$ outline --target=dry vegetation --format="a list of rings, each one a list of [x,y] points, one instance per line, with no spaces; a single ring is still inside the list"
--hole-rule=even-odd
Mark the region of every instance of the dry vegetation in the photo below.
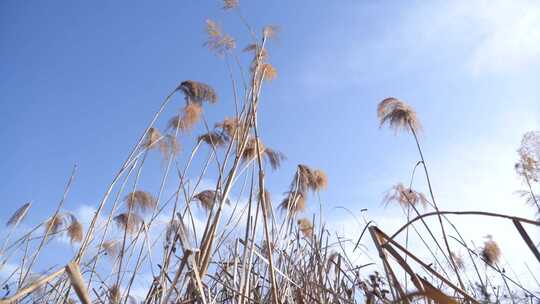
[[[538,248],[525,229],[538,229],[539,221],[478,211],[462,212],[441,211],[431,186],[428,169],[418,137],[421,126],[418,116],[410,105],[396,98],[388,98],[379,103],[377,114],[381,127],[387,125],[396,131],[410,132],[417,145],[420,160],[414,169],[422,168],[428,188],[427,195],[401,183],[394,185],[382,201],[389,208],[402,208],[405,225],[391,235],[367,220],[355,240],[347,240],[328,230],[320,217],[307,213],[306,209],[329,184],[325,171],[303,164],[298,165],[283,199],[275,205],[265,185],[265,169],[278,170],[285,155],[264,145],[257,126],[263,84],[277,76],[277,71],[268,61],[269,57],[266,47],[277,34],[277,27],[265,27],[259,34],[247,27],[253,41],[241,52],[235,52],[236,41],[220,29],[217,23],[210,20],[206,23],[208,39],[205,45],[226,61],[229,69],[243,71],[242,58],[250,55],[249,74],[238,80],[231,76],[235,115],[210,127],[204,116],[205,109],[218,102],[218,94],[207,84],[191,80],[184,81],[169,94],[122,165],[97,206],[95,215],[85,228],[73,213],[66,211],[64,203],[72,184],[75,169],[67,184],[62,199],[51,216],[22,234],[19,228],[32,206],[28,203],[19,208],[7,222],[8,231],[1,249],[1,268],[8,264],[16,266],[2,284],[5,293],[0,303],[341,303],[469,303],[494,302],[533,303],[539,300],[538,289],[530,291],[500,265],[503,252],[491,236],[479,247],[463,239],[449,217],[471,215],[478,218],[493,217],[512,222],[516,229],[516,241],[524,241],[537,260],[529,263],[540,263]],[[538,187],[540,171],[540,132],[531,132],[524,135],[515,168],[527,188],[518,194],[540,212],[540,204],[533,190]],[[52,239],[66,236],[76,250],[71,261],[62,266],[55,266],[41,273],[36,272],[36,264]],[[152,192],[139,189],[146,158],[155,149],[161,151],[163,167],[159,190]],[[354,255],[363,255],[367,243],[379,255],[368,264],[357,264]],[[430,254],[419,257],[407,243],[413,236],[420,239]],[[180,162],[180,140],[196,138],[193,148],[185,147],[186,162]],[[211,188],[201,189],[201,180],[209,175],[214,170],[215,183]],[[135,292],[134,284],[144,282],[143,273],[152,275],[144,290]],[[169,107],[178,108],[178,114],[171,118],[161,117]],[[237,10],[238,1],[224,1],[224,10]],[[189,134],[198,126],[205,126],[205,133],[200,135]],[[196,207],[206,215],[202,223],[195,218]],[[173,182],[177,188],[169,194],[164,185]],[[202,168],[193,168],[198,158]],[[157,127],[161,122],[165,127],[160,131]],[[428,218],[436,219],[435,226]],[[532,272],[530,280],[537,280]]]

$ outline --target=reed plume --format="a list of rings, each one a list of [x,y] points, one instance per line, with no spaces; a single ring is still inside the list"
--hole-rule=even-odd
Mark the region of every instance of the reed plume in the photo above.
[[[223,9],[227,10],[235,8],[239,5],[239,1],[237,0],[224,0],[223,3]]]
[[[241,157],[243,161],[248,161],[253,159],[257,157],[257,140],[254,138],[249,138]],[[265,147],[261,140],[259,138],[258,142],[259,154],[260,154],[264,153],[265,149]]]
[[[211,146],[219,147],[223,147],[226,143],[227,139],[227,137],[224,133],[216,131],[210,131],[198,137],[198,141],[201,141]]]
[[[178,129],[181,131],[187,131],[193,128],[193,127],[200,119],[202,112],[202,107],[196,103],[191,102],[186,104],[182,111],[182,115],[177,115],[170,119],[168,124],[168,128],[174,130]]]
[[[299,230],[305,237],[310,238],[312,237],[313,233],[313,225],[311,221],[309,219],[305,218],[300,218],[302,219],[298,219],[297,222]]]
[[[183,92],[186,99],[186,103],[195,103],[201,105],[205,101],[213,104],[217,102],[218,98],[216,93],[212,87],[204,83],[191,80],[186,80],[179,85],[177,89]]]
[[[415,111],[409,105],[404,102],[393,97],[389,97],[380,102],[377,109],[377,114],[381,128],[386,122],[392,128],[397,131],[402,130],[408,130],[409,128],[416,132],[421,131],[421,125]]]
[[[67,234],[69,238],[71,243],[79,243],[82,241],[83,235],[83,227],[82,225],[74,215],[70,214],[70,223],[68,227],[67,228]]]
[[[149,192],[141,191],[142,190],[137,190],[133,192],[128,194],[124,198],[124,200],[129,209],[129,210],[145,212],[151,210],[152,210],[156,207],[157,201]]]
[[[58,213],[46,221],[45,226],[45,231],[49,233],[55,234],[59,232],[65,223],[65,217],[62,213]]]
[[[295,214],[302,211],[306,208],[306,197],[305,193],[301,192],[286,192],[287,195],[285,199],[283,199],[279,206],[281,210],[287,210],[293,214]]]
[[[315,191],[319,191],[327,187],[328,182],[326,174],[322,170],[318,169],[313,169],[308,166],[300,163],[297,167],[297,171],[293,180],[291,183],[291,189],[295,189],[297,185],[300,192],[305,192],[308,190]]]
[[[7,222],[5,226],[12,227],[18,225],[19,223],[23,221],[31,207],[31,203],[29,202],[23,205],[18,209],[14,212]]]
[[[277,170],[281,165],[281,162],[286,159],[286,156],[281,152],[268,148],[266,148],[264,152],[264,155],[270,164],[270,165],[273,170]]]
[[[521,144],[518,150],[519,160],[515,165],[515,169],[517,173],[529,182],[538,182],[540,175],[540,131],[529,131],[524,134],[522,139]]]
[[[236,43],[235,39],[227,34],[223,34],[221,29],[219,25],[213,20],[207,19],[206,22],[207,41],[203,44],[206,46],[217,54],[222,55],[236,47]]]
[[[171,134],[167,134],[162,142],[160,146],[161,153],[165,160],[168,160],[171,156],[173,157],[179,154],[181,150],[181,147],[179,142],[175,136]]]
[[[206,211],[210,211],[212,208],[215,200],[219,200],[219,195],[216,199],[216,192],[213,190],[205,190],[200,192],[194,196],[194,199],[200,201],[201,205]],[[228,198],[225,202],[225,204],[230,204]]]
[[[490,236],[487,238],[489,239],[484,242],[484,246],[481,251],[481,255],[484,260],[490,265],[494,265],[494,264],[498,263],[499,260],[501,255],[501,251],[497,243]]]
[[[264,63],[262,66],[263,73],[264,77],[265,80],[269,80],[269,81],[273,80],[278,77],[276,76],[278,75],[277,71],[275,67],[269,63]]]
[[[383,199],[383,204],[386,206],[392,203],[396,203],[400,205],[405,208],[411,205],[414,206],[420,205],[424,207],[428,206],[428,201],[425,195],[410,188],[406,187],[401,183],[398,183],[391,188],[385,195]]]
[[[107,240],[102,243],[101,247],[104,251],[107,256],[112,257],[116,257],[118,253],[119,248],[119,242],[116,240]]]
[[[162,136],[158,129],[153,127],[148,130],[145,142],[143,144],[144,147],[148,149],[152,149],[158,147],[161,142]]]
[[[125,231],[129,234],[131,234],[137,231],[143,222],[142,218],[138,215],[137,214],[132,212],[133,213],[122,213],[113,218],[115,219],[114,220],[118,226],[120,228]]]
[[[228,140],[229,140],[235,136],[235,133],[237,133],[236,137],[243,133],[241,128],[241,123],[239,119],[237,118],[225,118],[222,122],[218,123],[216,123],[215,127],[217,128],[221,128],[223,132],[228,138]]]

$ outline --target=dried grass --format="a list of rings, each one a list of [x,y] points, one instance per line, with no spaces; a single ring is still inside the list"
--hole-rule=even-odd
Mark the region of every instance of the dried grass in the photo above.
[[[31,207],[31,203],[29,202],[23,205],[18,209],[14,212],[7,222],[5,226],[15,226],[22,222],[26,216],[28,212]]]
[[[188,103],[183,109],[183,114],[180,116],[175,116],[169,120],[168,128],[173,130],[178,129],[182,131],[187,131],[193,128],[193,127],[200,119],[202,112],[202,108],[199,104],[193,103]]]
[[[501,251],[497,243],[489,237],[484,243],[484,245],[481,251],[481,255],[484,260],[490,265],[492,265],[497,264],[501,256]]]
[[[236,47],[236,42],[234,38],[226,34],[223,34],[221,29],[219,25],[213,20],[207,19],[206,22],[206,29],[208,38],[204,45],[208,47],[211,50],[215,52],[219,55],[222,55]]]
[[[281,210],[287,210],[293,214],[295,214],[304,210],[305,210],[306,206],[306,195],[302,192],[288,192],[286,198],[282,200],[282,201],[279,206]]]
[[[63,227],[65,223],[65,217],[63,214],[59,213],[48,219],[45,223],[45,231],[47,232],[48,230],[49,234],[56,234],[60,232],[60,231]]]
[[[302,218],[297,220],[298,228],[300,232],[305,236],[303,237],[311,238],[313,234],[313,226],[312,221],[306,218]]]
[[[118,253],[119,249],[119,241],[115,240],[106,240],[108,241],[104,241],[101,246],[102,248],[105,252],[105,254],[112,258],[116,257]]]
[[[83,227],[82,225],[74,215],[70,215],[70,223],[67,229],[67,234],[69,239],[72,244],[75,243],[79,243],[82,241],[83,237]]]
[[[138,215],[137,214],[132,212],[133,213],[122,213],[113,218],[115,219],[114,220],[120,229],[121,229],[127,232],[125,233],[132,234],[136,232],[137,232],[143,222],[142,218]]]
[[[241,135],[243,133],[241,128],[241,123],[239,119],[235,118],[226,118],[221,122],[216,124],[215,127],[217,128],[221,128],[223,132],[229,139],[234,137],[235,136],[235,132],[237,133],[236,137],[237,136]]]
[[[249,138],[247,142],[244,150],[242,154],[241,158],[244,162],[252,160],[256,158],[257,156],[257,140],[254,138]],[[259,154],[263,154],[265,150],[265,147],[261,140],[258,140],[258,142]]]
[[[416,132],[421,131],[421,125],[419,120],[414,109],[404,102],[393,97],[389,97],[380,102],[377,109],[377,114],[381,127],[386,123],[388,123],[390,127],[396,130],[396,132],[400,130],[409,130],[409,127]]]
[[[405,208],[411,206],[419,206],[426,207],[428,204],[428,200],[424,194],[404,186],[402,183],[398,183],[391,188],[385,195],[383,199],[383,205],[387,206],[392,203],[396,203],[401,206]]]
[[[286,159],[286,156],[282,153],[269,148],[265,148],[264,154],[270,165],[273,170],[277,170],[281,165],[281,162]]]
[[[210,131],[198,137],[198,141],[201,141],[211,146],[219,147],[223,147],[226,143],[227,139],[227,137],[224,133],[216,131]]]
[[[152,195],[151,193],[139,190],[133,192],[128,194],[123,198],[129,210],[144,212],[151,211],[156,207],[157,201]]]
[[[237,0],[224,0],[223,3],[223,9],[227,10],[237,8],[239,4],[239,1]]]
[[[200,105],[205,101],[211,103],[217,103],[218,98],[216,93],[212,87],[204,83],[191,80],[183,81],[177,89],[183,92],[186,98],[186,103],[194,103]]]

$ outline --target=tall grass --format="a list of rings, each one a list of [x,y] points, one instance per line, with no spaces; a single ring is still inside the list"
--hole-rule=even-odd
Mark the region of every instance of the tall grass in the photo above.
[[[259,105],[265,101],[262,93],[266,83],[278,76],[277,71],[269,61],[267,46],[278,33],[276,27],[268,26],[259,31],[252,30],[239,10],[237,1],[224,1],[223,8],[235,12],[244,23],[252,40],[243,51],[236,51],[236,41],[211,20],[206,21],[207,39],[206,46],[224,60],[230,73],[234,116],[209,124],[204,113],[220,100],[216,91],[209,85],[200,81],[184,80],[169,93],[140,136],[108,186],[91,219],[84,228],[80,218],[63,207],[76,176],[76,167],[72,172],[61,199],[52,215],[27,231],[21,232],[19,227],[32,207],[31,203],[23,204],[7,221],[8,232],[2,245],[0,267],[16,265],[2,284],[5,294],[0,303],[258,303],[463,303],[498,302],[530,303],[540,300],[538,293],[528,289],[501,264],[503,253],[494,238],[489,238],[479,247],[466,241],[451,220],[451,216],[475,216],[510,221],[535,257],[540,261],[538,248],[524,226],[540,226],[540,221],[499,214],[477,211],[443,211],[436,200],[418,135],[421,128],[419,117],[410,105],[396,98],[387,98],[378,105],[377,113],[381,125],[410,132],[418,148],[419,160],[413,171],[421,164],[429,191],[429,196],[401,183],[393,187],[384,200],[388,208],[402,207],[405,224],[391,235],[367,219],[360,228],[357,240],[347,239],[330,230],[320,214],[308,214],[305,210],[329,184],[325,171],[300,163],[291,174],[292,180],[282,199],[276,203],[266,187],[266,170],[278,170],[286,155],[265,145],[258,127]],[[538,184],[540,143],[538,132],[530,132],[524,137],[515,168],[528,188],[519,194],[540,211],[534,187]],[[66,236],[76,250],[70,262],[59,266],[53,261],[47,272],[39,273],[35,265],[50,262],[41,258],[53,238]],[[157,191],[142,190],[141,183],[152,150],[160,150],[162,160],[162,173]],[[408,242],[416,236],[428,253],[420,256]],[[358,263],[357,255],[368,255],[369,248],[379,256],[366,263]],[[197,127],[205,129],[203,134],[191,134]],[[176,114],[171,117],[163,117],[172,108]],[[429,220],[432,216],[438,220],[434,228]],[[405,245],[398,241],[405,230]],[[242,64],[249,55],[249,69]],[[351,210],[355,215],[363,211]]]

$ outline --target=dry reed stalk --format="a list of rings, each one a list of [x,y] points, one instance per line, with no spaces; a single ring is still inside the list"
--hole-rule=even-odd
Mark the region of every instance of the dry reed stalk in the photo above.
[[[77,295],[82,304],[91,304],[92,302],[89,296],[78,264],[71,262],[65,268],[66,272]]]

